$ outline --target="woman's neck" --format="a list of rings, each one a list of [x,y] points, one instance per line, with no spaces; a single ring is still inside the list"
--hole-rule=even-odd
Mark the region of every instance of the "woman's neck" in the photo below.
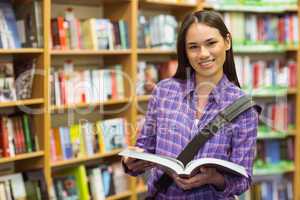
[[[210,93],[216,86],[221,79],[222,79],[223,73],[221,73],[217,75],[219,76],[210,77],[206,77],[200,76],[196,74],[196,78],[195,76],[196,82],[196,93],[201,96],[205,96],[210,94]]]

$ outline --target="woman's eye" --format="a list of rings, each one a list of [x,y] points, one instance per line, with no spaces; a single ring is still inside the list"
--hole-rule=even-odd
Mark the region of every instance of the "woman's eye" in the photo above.
[[[198,47],[196,46],[190,46],[189,49],[196,49]]]
[[[213,45],[217,42],[216,41],[212,41],[208,43],[209,46]]]

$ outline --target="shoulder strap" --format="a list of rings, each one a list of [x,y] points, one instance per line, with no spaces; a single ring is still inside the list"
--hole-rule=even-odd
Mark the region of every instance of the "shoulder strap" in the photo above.
[[[184,149],[177,158],[179,160],[185,165],[192,160],[199,150],[205,143],[209,139],[215,135],[226,123],[230,122],[243,112],[254,106],[255,106],[260,114],[261,109],[252,101],[252,98],[247,95],[245,95],[236,100],[222,111],[218,113],[214,119],[210,122],[188,143]],[[172,183],[172,179],[165,172],[157,181],[155,184],[156,190],[155,197],[159,191],[165,191]],[[153,197],[148,197],[148,199],[153,199]]]

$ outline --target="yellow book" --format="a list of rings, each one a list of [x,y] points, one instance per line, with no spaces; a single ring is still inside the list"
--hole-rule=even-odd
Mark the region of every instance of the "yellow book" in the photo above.
[[[72,125],[70,129],[70,137],[72,146],[72,150],[74,157],[82,157],[84,156],[84,152],[83,154],[81,147],[80,149],[81,146],[80,133],[78,130],[78,126],[80,125]]]
[[[101,121],[97,121],[99,122],[96,122],[96,129],[98,134],[98,138],[99,142],[97,143],[99,143],[100,153],[104,153],[106,152],[105,149],[104,137],[103,132],[101,126]]]
[[[82,125],[78,124],[76,125],[76,129],[78,133],[80,141],[80,154],[83,154],[81,155],[86,156],[86,149],[84,139],[84,137],[81,126]]]
[[[83,39],[84,45],[83,45],[86,49],[97,50],[97,42],[95,26],[96,24],[96,20],[95,18],[91,18],[86,20],[83,22],[83,27],[82,31],[83,35]]]
[[[61,143],[59,129],[60,128],[54,128],[52,129],[53,131],[53,137],[55,141],[55,146],[56,150],[55,150],[56,152],[57,160],[59,160],[63,159],[63,157]]]

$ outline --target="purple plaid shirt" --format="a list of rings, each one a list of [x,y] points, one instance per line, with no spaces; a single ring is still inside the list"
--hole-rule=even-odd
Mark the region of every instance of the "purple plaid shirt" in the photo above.
[[[198,121],[196,118],[196,107],[197,97],[194,92],[195,84],[195,76],[193,75],[190,79],[183,81],[173,78],[164,80],[159,83],[153,92],[153,96],[149,102],[145,123],[137,140],[136,145],[152,153],[174,157],[177,157],[190,140],[209,122],[222,110],[239,97],[245,94],[241,90],[228,80],[225,74],[209,95],[208,102],[204,109],[204,113]],[[223,127],[214,137],[207,141],[205,145],[199,151],[196,158],[212,157],[232,161],[245,167],[249,175],[249,178],[242,177],[224,173],[225,183],[225,190],[221,191],[217,191],[212,185],[206,185],[190,190],[185,191],[178,187],[174,182],[165,193],[159,193],[157,199],[183,200],[184,199],[204,199],[208,200],[225,199],[233,199],[235,195],[239,195],[248,189],[251,183],[253,160],[255,156],[255,151],[258,120],[258,115],[255,109],[251,108]],[[155,191],[154,183],[163,173],[160,169],[152,168],[148,181],[148,193],[152,195]]]

